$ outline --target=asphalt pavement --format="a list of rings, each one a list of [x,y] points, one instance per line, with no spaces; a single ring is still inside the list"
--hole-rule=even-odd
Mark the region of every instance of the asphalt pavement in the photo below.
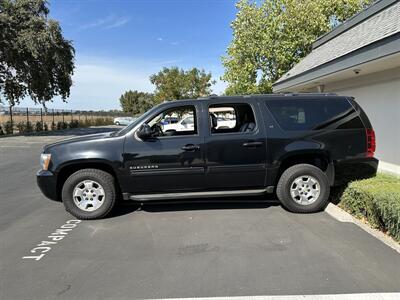
[[[290,295],[400,292],[400,255],[395,251],[353,224],[339,222],[324,212],[309,215],[293,214],[286,211],[274,201],[266,201],[262,198],[241,198],[231,201],[212,199],[208,201],[155,203],[142,205],[132,202],[120,204],[110,217],[102,220],[79,222],[66,212],[62,204],[45,198],[36,185],[35,174],[39,167],[39,155],[43,145],[70,136],[109,130],[111,128],[91,128],[40,136],[0,138],[0,299],[125,299],[273,295]]]

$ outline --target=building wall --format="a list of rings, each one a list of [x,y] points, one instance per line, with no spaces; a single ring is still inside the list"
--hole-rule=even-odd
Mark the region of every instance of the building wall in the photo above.
[[[386,171],[400,175],[400,67],[382,72],[359,77],[359,78],[336,83],[325,86],[325,92],[334,92],[343,95],[353,96],[366,112],[374,128],[377,139],[377,147],[376,156],[380,161],[380,169]]]

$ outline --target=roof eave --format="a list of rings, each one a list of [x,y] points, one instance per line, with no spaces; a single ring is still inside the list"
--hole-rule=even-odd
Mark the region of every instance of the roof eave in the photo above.
[[[400,33],[397,33],[347,54],[336,59],[323,64],[299,74],[293,76],[279,81],[273,84],[273,92],[283,92],[294,86],[300,85],[317,79],[321,77],[351,68],[361,64],[388,56],[400,52]]]

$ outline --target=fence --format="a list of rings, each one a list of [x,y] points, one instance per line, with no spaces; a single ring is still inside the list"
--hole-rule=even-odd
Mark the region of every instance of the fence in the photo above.
[[[94,126],[107,125],[113,124],[113,117],[122,116],[123,113],[116,111],[84,111],[74,110],[52,109],[37,108],[15,107],[0,107],[0,135],[9,134],[36,132],[52,130],[57,130],[71,128]]]

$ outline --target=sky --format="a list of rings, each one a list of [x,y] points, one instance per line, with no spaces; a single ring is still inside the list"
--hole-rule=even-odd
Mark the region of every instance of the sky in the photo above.
[[[118,99],[123,92],[130,89],[151,92],[155,89],[149,81],[149,76],[166,67],[178,66],[185,69],[196,67],[211,72],[217,82],[212,88],[214,93],[221,94],[227,85],[219,79],[223,72],[221,60],[232,38],[230,24],[236,16],[235,0],[49,0],[50,17],[59,21],[65,38],[72,41],[76,52],[75,62],[76,68],[73,77],[73,84],[68,103],[64,103],[58,98],[46,106],[52,108],[106,110],[120,108]],[[26,98],[19,106],[33,106],[33,102]]]

